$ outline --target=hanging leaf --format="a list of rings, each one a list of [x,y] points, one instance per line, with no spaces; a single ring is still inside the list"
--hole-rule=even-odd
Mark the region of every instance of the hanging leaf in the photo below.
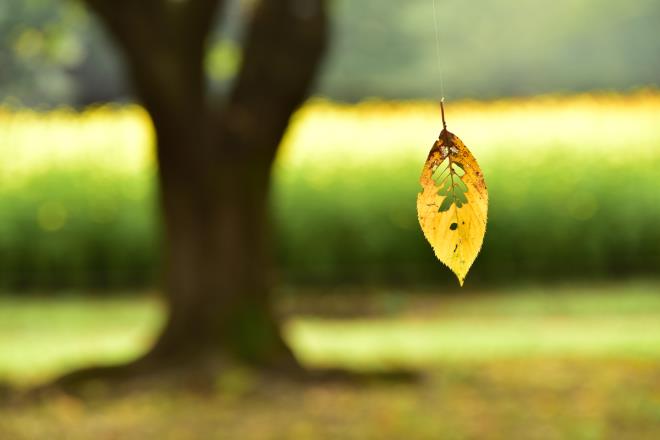
[[[433,248],[438,259],[454,272],[462,286],[465,278],[481,248],[486,228],[488,204],[488,194],[482,171],[471,153],[459,138],[444,128],[433,146],[425,163],[420,180],[422,191],[418,196],[417,205],[419,222],[426,238]]]

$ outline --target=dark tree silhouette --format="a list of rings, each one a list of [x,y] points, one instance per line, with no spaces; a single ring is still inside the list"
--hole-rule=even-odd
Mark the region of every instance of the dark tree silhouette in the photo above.
[[[161,206],[166,247],[164,274],[164,288],[169,306],[169,316],[162,334],[150,352],[132,366],[147,368],[189,363],[205,356],[227,355],[260,365],[297,368],[297,363],[282,338],[269,305],[268,196],[272,162],[291,115],[307,96],[323,56],[327,37],[326,0],[263,0],[256,2],[247,27],[241,68],[228,95],[214,101],[205,84],[204,61],[208,36],[223,6],[224,0],[84,0],[103,23],[123,53],[136,93],[150,115],[156,132]]]

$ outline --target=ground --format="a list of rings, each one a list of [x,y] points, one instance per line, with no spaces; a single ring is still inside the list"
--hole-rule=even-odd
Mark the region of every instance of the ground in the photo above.
[[[92,385],[81,398],[55,393],[38,402],[5,401],[0,420],[0,439],[141,439],[145,438],[184,439],[309,439],[564,438],[659,438],[660,426],[660,285],[656,282],[633,282],[594,286],[523,287],[498,291],[469,291],[442,297],[429,291],[401,292],[381,290],[303,297],[282,293],[279,307],[287,318],[286,333],[301,360],[312,366],[344,366],[369,371],[412,367],[420,372],[418,379],[407,381],[372,379],[350,383],[303,384],[262,378],[257,372],[236,365],[222,370],[208,390],[189,384],[135,387],[117,394],[100,384]],[[162,319],[161,307],[155,297],[144,296],[89,300],[74,296],[58,300],[6,297],[0,300],[0,375],[14,386],[26,387],[90,362],[119,362],[135,356],[150,342]]]

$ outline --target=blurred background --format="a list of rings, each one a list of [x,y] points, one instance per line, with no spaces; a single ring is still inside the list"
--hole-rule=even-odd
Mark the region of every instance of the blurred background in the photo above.
[[[346,367],[367,372],[409,367],[425,372],[425,384],[370,383],[361,388],[279,385],[276,393],[259,385],[250,369],[238,368],[220,374],[215,395],[158,393],[104,401],[95,406],[67,397],[8,411],[0,422],[5,438],[161,438],[205,438],[220,429],[230,438],[500,438],[543,438],[656,438],[660,433],[660,175],[660,3],[654,0],[477,1],[437,0],[440,50],[449,129],[463,139],[482,166],[490,192],[489,224],[483,248],[462,290],[449,270],[437,261],[418,227],[415,206],[422,164],[441,127],[437,102],[441,95],[431,0],[335,0],[331,2],[332,44],[312,99],[294,116],[275,163],[272,202],[277,309],[286,317],[285,332],[298,357],[309,366]],[[95,19],[77,1],[9,0],[0,3],[0,346],[0,381],[24,388],[87,364],[124,362],[147,349],[165,318],[158,292],[161,247],[155,183],[154,136],[149,116],[136,102],[115,49]],[[206,63],[209,84],[220,93],[229,89],[241,63],[241,46],[247,1],[232,0],[214,35]],[[304,410],[294,403],[303,396]]]

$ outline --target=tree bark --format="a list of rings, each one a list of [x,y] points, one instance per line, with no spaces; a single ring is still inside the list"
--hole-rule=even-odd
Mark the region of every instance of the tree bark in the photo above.
[[[152,118],[157,138],[160,194],[166,249],[164,273],[164,286],[170,314],[162,334],[151,351],[140,362],[154,364],[185,361],[198,356],[228,354],[253,363],[295,366],[295,360],[283,340],[270,307],[268,195],[272,162],[291,115],[308,94],[325,49],[327,29],[324,0],[262,0],[255,7],[244,46],[243,63],[232,90],[222,106],[214,105],[206,91],[203,68],[206,40],[213,24],[212,16],[224,3],[219,0],[85,0],[101,19],[124,53],[137,94]]]
[[[259,364],[276,364],[289,363],[293,360],[281,337],[270,307],[268,202],[269,174],[272,158],[253,155],[239,156],[220,161],[214,166],[202,163],[188,169],[199,169],[197,175],[184,172],[185,165],[161,163],[162,202],[166,235],[168,239],[165,274],[170,313],[165,329],[150,355],[158,359],[171,359],[175,361],[206,355],[228,354]],[[189,160],[203,160],[191,156]]]

